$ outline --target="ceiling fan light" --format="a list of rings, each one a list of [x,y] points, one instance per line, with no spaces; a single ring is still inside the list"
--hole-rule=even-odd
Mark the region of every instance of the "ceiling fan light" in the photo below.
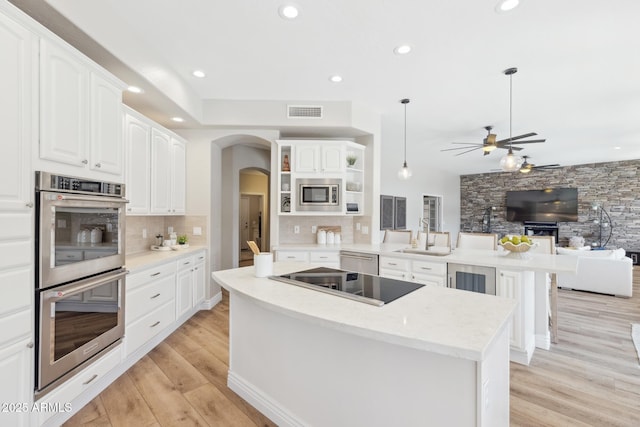
[[[485,152],[489,152],[493,151],[498,147],[495,145],[488,144],[483,146],[482,149]]]
[[[533,170],[532,169],[531,165],[523,165],[519,170],[520,173],[528,174],[529,173]]]
[[[521,157],[515,156],[511,150],[508,154],[502,157],[500,161],[500,166],[503,171],[508,172],[514,172],[520,169],[523,161]]]

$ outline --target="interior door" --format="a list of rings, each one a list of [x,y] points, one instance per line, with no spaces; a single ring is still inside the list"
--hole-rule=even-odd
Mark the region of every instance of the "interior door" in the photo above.
[[[240,213],[239,224],[240,246],[241,250],[249,250],[247,243],[248,240],[252,240],[250,234],[250,200],[248,196],[240,196]]]

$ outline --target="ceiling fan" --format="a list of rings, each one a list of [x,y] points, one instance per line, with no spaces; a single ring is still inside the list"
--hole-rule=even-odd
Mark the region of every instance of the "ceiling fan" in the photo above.
[[[510,110],[509,117],[509,138],[508,138],[496,142],[496,134],[491,134],[492,126],[485,127],[488,133],[482,144],[466,143],[452,143],[454,144],[467,145],[464,147],[458,147],[441,150],[442,151],[467,150],[455,155],[458,156],[479,149],[483,149],[483,155],[487,155],[496,148],[509,149],[508,156],[513,157],[513,151],[518,151],[523,149],[523,147],[514,147],[515,144],[540,143],[547,141],[544,139],[522,140],[523,139],[538,135],[534,132],[511,137],[512,121],[512,76],[517,72],[517,68],[513,67],[505,70],[503,73],[509,76],[510,80],[510,99],[509,106]],[[469,146],[475,146],[472,148]]]
[[[520,167],[519,172],[524,173],[529,173],[534,169],[538,169],[542,170],[549,169],[555,169],[560,167],[560,165],[558,164],[538,165],[540,166],[534,165],[536,164],[529,163],[527,159],[531,157],[526,155],[522,157],[524,161]]]
[[[490,131],[494,128],[491,126],[485,126],[484,129],[487,130],[487,135],[483,140],[482,144],[474,143],[453,142],[452,144],[465,145],[464,147],[458,147],[440,150],[442,151],[467,150],[455,155],[458,156],[475,150],[482,149],[484,155],[488,155],[492,151],[499,148],[508,150],[510,148],[515,151],[523,150],[523,147],[515,147],[512,145],[521,144],[545,142],[545,139],[518,141],[521,139],[537,135],[536,133],[529,133],[496,141],[497,135]]]

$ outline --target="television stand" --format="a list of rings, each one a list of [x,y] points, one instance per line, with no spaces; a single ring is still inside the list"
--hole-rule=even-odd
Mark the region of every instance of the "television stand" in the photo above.
[[[559,242],[559,228],[557,222],[540,222],[524,221],[524,235],[539,236],[554,236],[555,242],[557,245]]]

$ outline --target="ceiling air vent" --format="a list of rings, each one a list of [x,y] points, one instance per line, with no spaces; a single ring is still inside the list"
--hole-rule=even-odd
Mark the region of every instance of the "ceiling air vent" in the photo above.
[[[322,118],[323,108],[322,106],[300,105],[288,105],[288,118],[311,118],[320,119]]]

